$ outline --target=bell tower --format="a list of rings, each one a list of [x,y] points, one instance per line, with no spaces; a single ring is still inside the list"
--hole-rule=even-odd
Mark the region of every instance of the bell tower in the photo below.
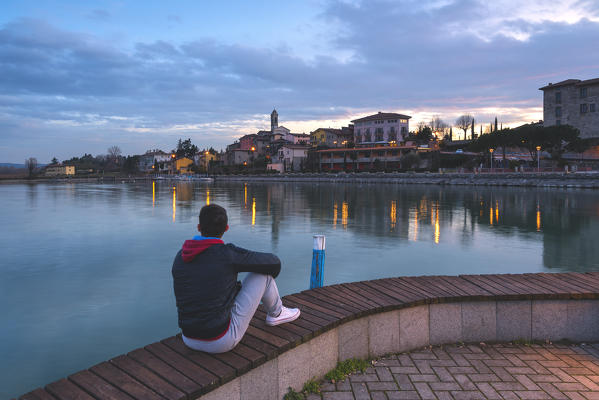
[[[278,114],[275,108],[272,112],[271,115],[271,133],[273,133],[275,128],[279,127],[278,126]]]

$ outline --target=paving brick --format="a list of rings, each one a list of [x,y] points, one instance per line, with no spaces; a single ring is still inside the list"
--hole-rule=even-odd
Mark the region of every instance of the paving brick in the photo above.
[[[414,388],[408,375],[404,374],[395,374],[394,376],[400,390],[404,391],[413,390],[414,390]]]
[[[377,375],[375,374],[354,374],[356,375],[351,375],[349,378],[351,382],[378,382],[379,380]]]
[[[438,400],[453,400],[453,397],[450,392],[444,391],[434,391],[434,393],[436,396]]]
[[[484,400],[485,398],[483,394],[479,391],[452,391],[451,393],[455,400]]]
[[[468,390],[472,391],[477,390],[477,388],[470,380],[466,375],[459,375],[459,374],[454,376],[455,379],[460,385],[464,390]]]
[[[348,379],[345,379],[345,380],[338,382],[335,383],[336,389],[338,391],[348,391],[352,390],[352,388]]]
[[[439,378],[440,381],[445,382],[451,382],[455,381],[452,374],[444,367],[432,367],[433,370]]]
[[[370,400],[371,398],[365,383],[361,382],[355,382],[357,383],[352,383],[351,386],[355,399],[356,400]]]
[[[434,391],[444,391],[461,390],[461,389],[460,385],[456,382],[430,382],[429,384],[430,388]]]
[[[485,398],[493,400],[497,399],[501,399],[501,397],[489,383],[485,382],[481,382],[476,384],[480,391],[480,392],[484,394]]]
[[[395,382],[367,382],[368,389],[371,391],[387,391],[396,390],[399,388],[398,387]]]
[[[391,400],[403,400],[401,399],[410,400],[418,400],[421,398],[420,397],[416,391],[397,391],[393,392],[387,392],[386,394],[388,399]]]
[[[439,380],[437,376],[433,374],[413,374],[409,376],[413,383],[414,382],[438,382]]]
[[[352,392],[325,392],[327,393],[323,393],[323,400],[354,400],[354,397]]]
[[[550,395],[543,391],[519,391],[514,393],[524,400],[529,399],[534,400],[551,399]]]
[[[389,367],[390,371],[394,374],[416,374],[421,372],[415,366],[413,367]]]
[[[544,382],[538,383],[538,385],[554,399],[559,400],[567,400],[568,398],[564,393],[560,391],[554,386],[550,383]]]
[[[382,367],[376,367],[375,370],[378,377],[380,381],[394,381],[393,375],[392,374],[389,369],[390,368]]]
[[[418,393],[423,400],[427,400],[431,399],[434,400],[437,398],[436,397],[427,383],[423,382],[416,382],[418,383],[414,383],[414,387],[415,387]]]
[[[582,346],[545,345],[521,346],[505,344],[486,346],[450,346],[387,357],[378,361],[364,373],[353,374],[347,382],[339,382],[336,387],[325,383],[322,387],[323,399],[357,399],[361,400],[408,399],[551,399],[564,400],[568,399],[599,400],[599,351],[592,346],[587,350]],[[561,367],[550,367],[557,364]]]

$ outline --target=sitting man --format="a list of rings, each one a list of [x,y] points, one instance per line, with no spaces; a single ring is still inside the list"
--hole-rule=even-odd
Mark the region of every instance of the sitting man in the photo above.
[[[184,343],[190,348],[211,353],[219,353],[228,351],[234,348],[242,338],[260,302],[264,304],[267,313],[266,324],[273,326],[292,321],[299,317],[300,309],[283,307],[274,278],[279,274],[281,266],[279,258],[275,254],[254,252],[225,243],[220,238],[229,229],[226,209],[215,204],[203,206],[200,212],[198,230],[202,234],[185,241],[182,248],[177,254],[173,263],[172,271],[178,316],[178,321]],[[250,272],[241,283],[237,281],[238,272]]]

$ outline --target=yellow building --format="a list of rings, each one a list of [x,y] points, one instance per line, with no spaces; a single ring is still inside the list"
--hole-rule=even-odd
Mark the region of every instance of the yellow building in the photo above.
[[[185,174],[190,173],[192,172],[191,167],[193,164],[193,160],[190,160],[192,159],[185,157],[181,157],[183,158],[176,159],[175,162],[175,172],[178,173]]]
[[[52,176],[75,175],[75,166],[61,165],[51,165],[45,168],[45,175],[48,176]]]

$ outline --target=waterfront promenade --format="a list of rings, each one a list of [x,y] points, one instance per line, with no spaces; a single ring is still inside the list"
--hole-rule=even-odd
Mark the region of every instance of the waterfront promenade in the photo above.
[[[540,399],[586,400],[599,398],[599,345],[530,344],[483,344],[438,346],[386,357],[373,362],[373,366],[362,373],[357,373],[340,382],[321,384],[321,393],[308,395],[306,400],[378,400],[411,399],[503,399],[507,400]]]
[[[440,365],[449,361],[437,362],[439,367],[475,368],[454,370],[452,377],[462,389],[453,386],[456,398],[470,398],[457,392],[501,391],[492,384],[500,378],[512,386],[511,392],[530,392],[531,398],[539,394],[536,388],[559,377],[561,383],[578,385],[563,386],[562,392],[599,394],[583,390],[580,385],[590,389],[595,381],[597,371],[593,353],[578,357],[574,348],[558,349],[529,347],[542,356],[527,356],[528,347],[481,347],[480,342],[551,341],[566,339],[576,342],[599,341],[599,272],[583,273],[401,277],[334,285],[285,296],[284,304],[303,309],[301,319],[276,327],[265,326],[263,309],[258,311],[241,343],[231,352],[213,355],[192,351],[185,347],[178,335],[116,357],[24,395],[20,399],[239,399],[281,399],[289,387],[299,390],[312,377],[320,378],[340,361],[352,358],[374,358],[433,346],[433,352],[417,351],[407,358],[402,356],[384,362],[401,364],[388,366],[394,381],[384,381],[376,366],[365,375],[390,388],[388,398],[395,398],[395,385],[408,384],[405,377],[396,378],[393,374],[406,374],[415,390],[401,390],[398,399],[405,395],[435,398],[419,383],[444,383],[438,371],[432,369],[431,359],[446,360],[450,357],[455,365]],[[339,389],[323,393],[324,398],[351,398],[361,389],[352,387],[352,391]],[[495,371],[490,367],[501,367],[510,373],[514,380]],[[464,374],[472,384],[481,383],[475,391],[463,377]],[[472,343],[480,345],[461,347],[455,343]],[[538,382],[531,375],[548,375]],[[450,345],[444,352],[438,351],[439,345]],[[540,361],[561,363],[551,366]]]
[[[472,186],[501,186],[555,188],[568,188],[599,189],[599,173],[595,172],[575,173],[551,172],[542,173],[518,172],[486,173],[406,173],[363,172],[359,173],[291,173],[271,175],[217,175],[213,178],[218,181],[247,182],[314,182],[337,183],[378,184],[408,184]]]

